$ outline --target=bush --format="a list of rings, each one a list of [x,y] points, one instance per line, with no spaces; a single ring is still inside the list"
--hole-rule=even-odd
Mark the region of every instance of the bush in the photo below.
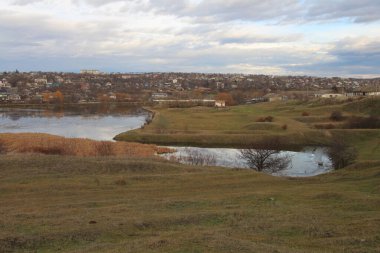
[[[354,116],[356,117],[350,117],[346,125],[347,128],[351,128],[356,129],[354,128],[363,129],[379,129],[380,127],[380,117],[371,116],[369,117],[360,117]]]
[[[310,113],[306,112],[304,112],[303,111],[302,116],[310,116]]]
[[[274,118],[272,116],[269,116],[265,117],[260,117],[260,118],[255,121],[257,122],[273,122]]]
[[[344,117],[343,116],[341,112],[339,111],[333,111],[330,116],[330,119],[334,121],[339,121],[343,120]]]
[[[115,181],[115,184],[121,186],[125,186],[126,184],[126,180],[124,179],[119,179]]]
[[[283,130],[287,130],[288,128],[287,124],[284,124],[282,127]]]
[[[333,124],[315,124],[315,126],[314,124],[315,128],[320,129],[334,129],[337,127]]]
[[[179,161],[182,161],[188,164],[194,165],[205,166],[214,166],[216,163],[216,157],[212,154],[207,154],[200,150],[188,148],[187,147],[184,151],[185,155],[178,158]]]
[[[328,151],[328,155],[335,169],[340,169],[345,167],[355,162],[355,161],[357,157],[357,150],[353,147],[349,145],[340,138],[334,137],[332,141],[331,145]]]

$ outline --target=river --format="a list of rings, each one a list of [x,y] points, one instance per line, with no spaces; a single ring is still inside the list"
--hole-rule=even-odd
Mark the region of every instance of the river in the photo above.
[[[30,109],[8,108],[0,108],[0,133],[45,133],[72,138],[87,138],[97,140],[111,140],[118,134],[127,131],[139,128],[144,125],[148,112],[138,108],[130,108],[122,110],[120,108],[104,107],[91,108],[87,107],[83,107],[75,110],[61,109]]]
[[[115,106],[96,105],[98,106],[92,106],[76,107],[71,109],[63,108],[46,109],[42,108],[36,109],[4,108],[0,108],[0,133],[45,133],[72,138],[87,138],[97,140],[112,140],[117,134],[142,127],[150,113],[140,108],[126,108]],[[290,157],[291,161],[287,169],[273,175],[281,176],[302,177],[313,176],[329,172],[331,169],[331,164],[324,148],[306,148],[300,152],[282,151],[279,155],[286,155]],[[177,152],[161,155],[167,159],[176,160],[183,163],[187,163],[185,158],[192,152],[196,152],[204,155],[212,159],[212,164],[208,165],[220,166],[228,168],[249,168],[244,160],[240,158],[238,149],[215,148],[173,147]]]
[[[289,166],[284,170],[278,173],[274,173],[272,174],[278,176],[301,177],[308,177],[326,173],[331,171],[332,166],[328,156],[326,153],[326,149],[322,147],[308,147],[299,152],[285,151],[280,152],[279,156],[288,156],[290,160]],[[248,164],[240,156],[240,149],[216,148],[181,147],[170,147],[176,150],[176,152],[168,154],[163,154],[162,156],[169,160],[174,160],[187,164],[191,163],[187,157],[201,154],[204,159],[208,160],[208,165],[219,166],[229,168],[249,168]]]

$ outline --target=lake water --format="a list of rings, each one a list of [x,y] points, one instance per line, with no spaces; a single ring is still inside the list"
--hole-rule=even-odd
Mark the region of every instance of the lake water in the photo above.
[[[97,140],[112,140],[116,135],[129,130],[137,129],[143,126],[149,114],[148,112],[139,108],[130,108],[102,106],[95,106],[66,109],[58,108],[48,109],[28,109],[0,108],[0,133],[45,133],[73,138],[87,138]],[[324,148],[307,148],[301,152],[284,151],[279,154],[290,156],[291,160],[289,167],[281,172],[273,175],[297,177],[304,177],[313,176],[329,172],[332,167]],[[239,157],[239,149],[213,148],[179,147],[173,147],[177,152],[161,155],[167,159],[175,159],[183,163],[188,163],[185,158],[192,152],[199,153],[206,157],[210,158],[210,165],[220,166],[230,168],[249,168],[244,160]]]
[[[112,140],[116,135],[126,131],[140,128],[145,122],[148,113],[143,110],[130,108],[126,109],[114,108],[90,108],[86,107],[75,110],[57,109],[53,110],[39,109],[24,109],[0,108],[0,133],[45,133],[73,138],[88,138],[96,140]]]
[[[281,176],[300,177],[308,177],[326,173],[331,171],[332,166],[328,156],[327,156],[325,148],[319,147],[315,148],[311,147],[307,148],[300,152],[284,151],[280,152],[279,156],[284,156],[286,155],[290,157],[291,161],[288,167],[279,173],[274,173],[273,175]],[[238,149],[216,148],[179,147],[172,147],[177,152],[163,155],[162,156],[170,160],[177,160],[182,163],[189,163],[186,158],[193,152],[197,154],[201,154],[212,163],[210,165],[220,166],[230,168],[250,168],[247,164],[240,156],[240,152]]]

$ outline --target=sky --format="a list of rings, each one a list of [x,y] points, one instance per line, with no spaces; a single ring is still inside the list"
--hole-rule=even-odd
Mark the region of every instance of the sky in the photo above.
[[[347,77],[380,77],[380,0],[196,0],[0,0],[0,71],[47,71],[78,72],[82,69],[96,69],[107,72],[191,72],[284,75],[336,76]]]

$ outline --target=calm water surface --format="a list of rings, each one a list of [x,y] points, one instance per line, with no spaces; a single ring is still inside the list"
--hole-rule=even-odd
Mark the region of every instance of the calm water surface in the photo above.
[[[291,161],[288,168],[279,173],[272,174],[279,176],[302,177],[308,177],[326,173],[331,171],[332,166],[324,148],[320,147],[309,147],[300,152],[282,151],[279,155],[290,155]],[[239,149],[215,148],[180,147],[172,147],[177,152],[169,154],[165,154],[162,156],[170,160],[174,158],[180,162],[187,163],[185,158],[194,150],[198,153],[202,154],[208,157],[212,157],[213,162],[215,166],[220,166],[230,168],[249,168],[245,161],[240,158],[240,153]]]
[[[116,135],[126,131],[139,128],[143,125],[148,114],[146,111],[139,109],[129,109],[123,112],[119,110],[113,110],[109,109],[101,111],[93,110],[81,110],[75,111],[65,110],[61,110],[25,109],[18,109],[0,108],[0,133],[45,133],[67,137],[80,138],[88,138],[98,140],[112,140]]]
[[[36,133],[45,133],[67,137],[80,138],[86,138],[98,140],[111,140],[118,134],[130,130],[137,129],[144,125],[146,119],[150,113],[138,108],[110,108],[98,107],[96,108],[84,108],[73,110],[22,109],[6,108],[0,108],[0,133],[23,133],[27,132]],[[307,148],[301,152],[282,151],[280,155],[289,155],[291,158],[291,162],[288,168],[280,173],[274,174],[281,176],[304,177],[317,175],[329,172],[331,169],[331,164],[324,148]],[[175,158],[181,162],[186,163],[186,159],[179,159],[188,156],[189,151],[195,151],[213,158],[213,165],[231,168],[249,168],[244,160],[240,158],[238,149],[215,148],[173,147],[177,152],[169,154],[164,154],[163,157],[170,159]]]

